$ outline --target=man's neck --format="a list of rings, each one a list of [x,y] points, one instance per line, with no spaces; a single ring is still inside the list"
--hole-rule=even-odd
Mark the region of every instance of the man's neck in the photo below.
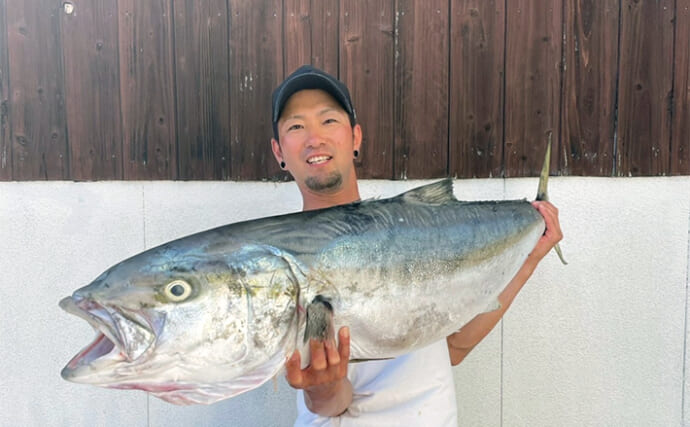
[[[303,211],[313,210],[351,203],[361,200],[360,199],[357,183],[346,188],[342,188],[335,192],[331,193],[326,193],[314,192],[308,189],[300,189],[303,197]]]

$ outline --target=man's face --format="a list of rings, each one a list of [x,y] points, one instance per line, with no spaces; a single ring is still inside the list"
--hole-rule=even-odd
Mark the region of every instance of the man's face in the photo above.
[[[350,184],[355,176],[353,160],[353,150],[359,150],[361,142],[361,132],[358,125],[353,128],[345,111],[330,95],[321,90],[302,90],[292,95],[284,107],[278,126],[280,142],[272,141],[273,150],[276,160],[285,162],[286,168],[292,175],[300,187],[304,186],[313,192],[335,192],[345,183]]]

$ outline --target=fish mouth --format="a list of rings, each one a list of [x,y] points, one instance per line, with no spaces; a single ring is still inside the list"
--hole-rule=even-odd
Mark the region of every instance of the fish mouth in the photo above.
[[[87,321],[94,329],[96,333],[94,340],[75,355],[68,363],[62,371],[63,378],[78,382],[82,380],[88,383],[87,372],[91,374],[99,370],[99,366],[117,364],[122,362],[133,363],[139,362],[153,345],[162,322],[138,312],[120,307],[107,307],[89,298],[81,298],[73,296],[62,299],[59,304],[62,309]]]

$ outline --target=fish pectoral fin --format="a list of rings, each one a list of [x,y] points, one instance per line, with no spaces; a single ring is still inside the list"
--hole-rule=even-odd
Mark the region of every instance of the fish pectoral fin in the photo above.
[[[333,322],[333,308],[328,298],[318,294],[306,308],[306,323],[304,339],[304,343],[307,343],[311,338],[321,341],[331,340],[335,341],[335,332]]]
[[[317,295],[306,307],[306,318],[304,335],[302,344],[298,345],[301,356],[301,368],[305,369],[311,362],[310,346],[309,343],[311,339],[322,342],[331,341],[337,345],[337,341],[335,335],[335,330],[333,318],[333,308],[328,297]]]

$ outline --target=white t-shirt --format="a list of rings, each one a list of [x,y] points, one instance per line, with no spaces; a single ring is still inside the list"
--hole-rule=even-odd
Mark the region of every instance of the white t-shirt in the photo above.
[[[303,426],[344,427],[348,426],[367,427],[406,426],[457,427],[457,408],[454,383],[446,340],[442,340],[429,346],[403,356],[390,360],[364,362],[349,364],[348,375],[353,387],[353,401],[347,411],[338,417],[328,418],[313,414],[305,406],[303,393],[300,389],[297,394],[297,402],[298,416],[294,426]]]

